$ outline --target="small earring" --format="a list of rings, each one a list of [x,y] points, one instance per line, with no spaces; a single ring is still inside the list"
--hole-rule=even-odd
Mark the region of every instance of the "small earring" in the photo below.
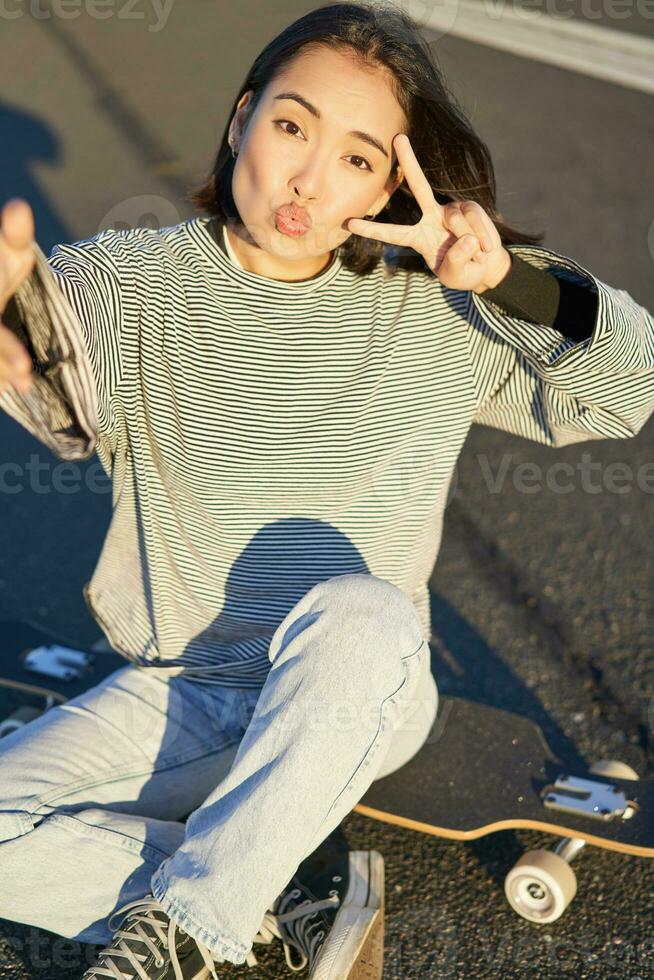
[[[235,150],[233,141],[231,138],[229,141],[233,158],[236,159],[237,155],[238,155],[238,151]]]

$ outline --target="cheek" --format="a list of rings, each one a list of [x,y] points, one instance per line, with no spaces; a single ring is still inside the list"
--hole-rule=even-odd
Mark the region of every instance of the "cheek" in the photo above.
[[[336,204],[340,221],[353,217],[360,217],[368,212],[375,200],[367,190],[365,193],[358,189],[346,191],[338,198]]]
[[[236,200],[240,199],[241,205],[246,207],[250,210],[262,208],[269,195],[267,191],[268,184],[266,170],[257,159],[257,155],[249,152],[241,158],[240,153],[233,177],[233,193]]]
[[[253,146],[244,163],[247,182],[251,192],[261,196],[262,206],[279,198],[280,189],[283,185],[283,179],[279,162],[268,150],[260,149]]]

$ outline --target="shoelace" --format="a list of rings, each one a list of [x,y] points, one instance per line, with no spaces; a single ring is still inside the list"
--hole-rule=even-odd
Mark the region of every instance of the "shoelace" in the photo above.
[[[112,914],[108,922],[109,928],[113,929],[111,922],[116,916],[124,916],[129,909],[129,930],[116,929],[112,946],[99,951],[98,956],[105,955],[104,966],[94,967],[85,980],[107,977],[111,980],[130,980],[137,977],[141,980],[151,980],[140,964],[152,952],[157,966],[163,966],[164,962],[158,949],[144,927],[148,927],[168,951],[176,980],[184,980],[176,948],[176,930],[184,934],[184,930],[168,917],[157,900],[152,895],[126,904]],[[264,915],[260,929],[252,941],[268,944],[276,938],[281,938],[273,913],[267,911]],[[193,939],[213,979],[218,980],[215,968],[216,963],[226,961],[222,958],[215,959],[205,945]],[[258,961],[251,950],[247,955],[246,962],[249,967],[258,966]],[[136,942],[142,942],[147,952],[138,953],[130,946]],[[126,961],[121,968],[117,963],[119,959]],[[157,912],[166,918],[156,918]],[[130,972],[125,972],[128,965]]]
[[[285,893],[280,900],[277,912],[273,915],[275,934],[282,941],[286,963],[290,970],[298,972],[314,962],[320,942],[326,934],[320,928],[320,918],[309,921],[318,911],[329,908],[334,909],[339,906],[340,900],[337,894],[331,894],[329,898],[312,902],[306,899],[287,912],[283,911],[292,899],[299,897],[301,891],[296,888]],[[299,953],[302,959],[300,964],[293,964],[290,957],[291,946]]]

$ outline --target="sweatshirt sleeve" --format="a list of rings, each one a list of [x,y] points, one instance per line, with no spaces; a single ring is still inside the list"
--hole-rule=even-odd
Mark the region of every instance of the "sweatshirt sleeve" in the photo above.
[[[35,242],[35,262],[32,272],[15,293],[2,316],[3,321],[25,345],[32,359],[34,372],[32,391],[22,394],[10,386],[0,398],[0,407],[63,460],[86,459],[93,455],[99,439],[107,440],[110,455],[115,446],[115,415],[112,399],[122,375],[120,340],[123,316],[120,271],[113,256],[102,242],[113,233],[110,229],[88,240],[69,245],[55,245],[48,260]]]
[[[654,410],[654,317],[625,291],[602,282],[574,260],[544,246],[510,245],[507,250],[539,269],[550,269],[562,281],[578,284],[595,294],[595,319],[589,336],[567,335],[554,327],[509,314],[483,294],[469,293],[467,310],[469,347],[476,389],[476,411],[473,421],[516,434],[553,447],[599,438],[628,438],[638,433]]]
[[[486,290],[483,295],[485,300],[490,300],[499,306],[504,313],[555,328],[564,335],[576,340],[581,340],[591,336],[597,313],[597,292],[578,283],[558,278],[551,270],[538,268],[514,254],[509,253],[511,258],[511,269],[498,286]]]

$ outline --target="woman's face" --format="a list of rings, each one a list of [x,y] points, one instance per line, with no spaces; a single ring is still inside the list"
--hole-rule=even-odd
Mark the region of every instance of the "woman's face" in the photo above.
[[[404,177],[400,171],[392,182],[391,169],[397,158],[391,143],[396,134],[407,131],[404,113],[392,92],[385,71],[361,69],[353,57],[324,48],[304,49],[264,91],[255,111],[250,104],[252,91],[242,97],[229,130],[238,153],[231,190],[245,228],[229,228],[230,243],[246,269],[278,280],[297,281],[313,277],[329,263],[332,251],[351,236],[344,226],[346,219],[380,211]],[[278,208],[294,202],[305,209],[310,218],[310,228],[301,236],[284,234],[275,213]],[[306,106],[287,95],[293,92],[319,113],[319,118]],[[351,132],[355,130],[369,135],[378,146]]]

